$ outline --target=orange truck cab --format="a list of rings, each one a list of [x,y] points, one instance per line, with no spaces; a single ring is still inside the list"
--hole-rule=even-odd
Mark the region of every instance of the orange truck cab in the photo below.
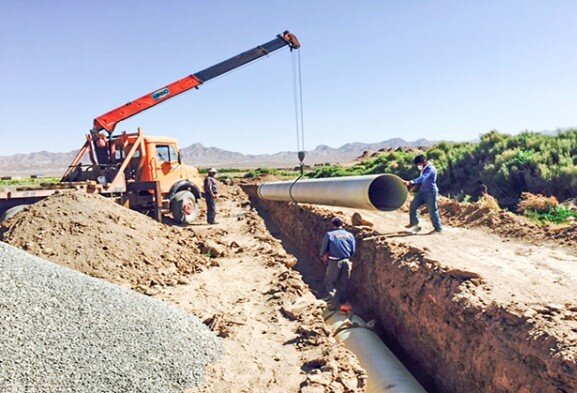
[[[96,143],[91,135],[87,135],[85,144],[78,153],[61,180],[62,183],[94,182],[99,193],[115,198],[123,205],[142,212],[163,211],[170,210],[174,219],[181,223],[192,223],[199,214],[198,202],[201,198],[202,180],[197,168],[183,164],[181,153],[176,140],[172,138],[151,136],[145,136],[140,128],[137,133],[129,134],[125,132],[109,139],[101,138],[105,143]]]

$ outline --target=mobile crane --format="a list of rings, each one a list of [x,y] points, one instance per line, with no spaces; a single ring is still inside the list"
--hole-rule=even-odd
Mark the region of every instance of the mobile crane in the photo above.
[[[174,138],[145,136],[140,128],[134,133],[113,134],[118,123],[187,91],[195,88],[212,79],[287,46],[292,50],[300,47],[299,41],[292,33],[285,31],[272,40],[215,65],[176,81],[110,111],[96,118],[83,146],[79,151],[64,174],[59,184],[38,188],[21,188],[14,191],[0,191],[0,212],[4,220],[28,205],[46,197],[59,189],[75,188],[112,198],[120,204],[145,213],[153,213],[155,218],[160,220],[163,212],[170,211],[174,220],[183,224],[191,224],[199,215],[198,201],[201,197],[202,181],[196,168],[183,164],[179,146]]]

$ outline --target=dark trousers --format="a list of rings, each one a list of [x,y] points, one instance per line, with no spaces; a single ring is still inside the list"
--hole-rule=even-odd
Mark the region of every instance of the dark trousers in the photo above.
[[[216,209],[216,204],[215,199],[208,197],[206,198],[207,210],[207,220],[209,224],[213,224],[215,223]]]
[[[325,275],[325,285],[328,292],[331,304],[331,308],[336,309],[348,300],[348,283],[351,275],[352,263],[349,259],[335,260],[329,259]]]

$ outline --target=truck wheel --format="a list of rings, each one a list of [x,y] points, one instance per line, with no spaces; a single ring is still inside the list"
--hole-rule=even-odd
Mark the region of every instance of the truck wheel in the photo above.
[[[13,206],[13,207],[5,211],[0,217],[0,222],[7,220],[15,215],[22,210],[31,205],[27,204],[23,204],[21,205]]]
[[[170,209],[174,220],[179,223],[184,224],[192,224],[197,218],[199,214],[199,206],[194,196],[191,192],[187,190],[177,192],[170,201]]]

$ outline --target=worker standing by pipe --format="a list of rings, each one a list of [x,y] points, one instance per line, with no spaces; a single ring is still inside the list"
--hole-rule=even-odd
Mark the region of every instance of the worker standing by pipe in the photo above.
[[[348,283],[351,275],[352,265],[350,259],[353,255],[355,251],[355,238],[351,233],[342,228],[342,222],[340,218],[336,217],[331,220],[334,229],[325,234],[320,251],[321,258],[327,266],[325,276],[325,285],[328,293],[329,309],[334,310],[340,309],[348,300]]]
[[[416,185],[420,187],[410,204],[410,223],[406,226],[409,233],[414,234],[418,233],[422,229],[419,225],[418,208],[424,204],[426,204],[435,233],[442,233],[442,226],[438,210],[438,188],[436,183],[437,177],[437,171],[432,162],[423,155],[419,155],[414,158],[414,163],[420,171],[420,176],[410,181],[403,181],[409,187]]]

